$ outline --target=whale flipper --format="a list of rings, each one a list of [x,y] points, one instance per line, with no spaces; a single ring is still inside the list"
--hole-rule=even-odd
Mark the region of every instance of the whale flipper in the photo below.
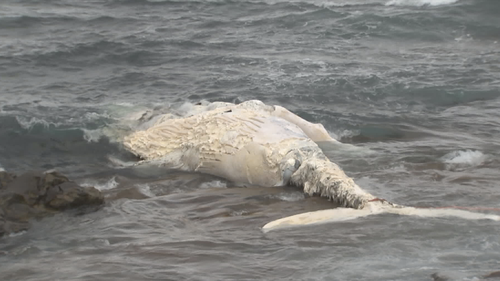
[[[500,216],[469,211],[451,208],[419,208],[397,205],[385,202],[369,202],[363,209],[341,208],[329,209],[303,213],[290,216],[278,219],[265,224],[261,229],[265,232],[285,228],[295,227],[336,222],[350,220],[362,217],[386,213],[409,216],[432,218],[453,217],[470,220],[487,220],[500,221]]]

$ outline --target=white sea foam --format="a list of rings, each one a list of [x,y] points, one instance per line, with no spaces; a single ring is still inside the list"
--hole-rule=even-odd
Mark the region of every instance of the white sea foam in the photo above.
[[[338,137],[335,139],[341,140],[339,139],[346,138],[351,138],[359,135],[361,133],[357,130],[353,131],[354,130],[349,130],[345,129],[342,131],[340,131],[335,134]]]
[[[130,108],[135,106],[136,105],[130,102],[115,102],[117,103],[113,103],[118,106],[126,107]]]
[[[119,168],[132,167],[137,165],[137,161],[124,161],[112,155],[108,155],[107,158],[110,162],[112,167],[117,168],[117,167]]]
[[[151,190],[150,186],[146,184],[138,184],[136,186],[141,193],[149,197],[155,197],[156,195]]]
[[[390,0],[384,5],[389,6],[422,6],[426,5],[433,6],[443,5],[452,4],[458,2],[458,0]]]
[[[111,126],[90,130],[92,129],[86,129],[82,128],[84,141],[85,140],[90,143],[93,142],[98,142],[102,139],[101,138],[105,137],[111,142],[120,142],[124,134],[128,134],[128,131],[124,128],[119,127],[121,126],[117,126],[109,125]]]
[[[116,188],[118,185],[118,184],[115,177],[112,177],[112,178],[104,182],[102,181],[91,180],[87,180],[80,184],[80,185],[85,187],[89,187],[93,186],[94,187],[100,191],[108,190]]]
[[[15,237],[20,236],[26,233],[27,232],[23,230],[23,231],[11,233],[7,236],[9,237]]]
[[[243,216],[249,213],[249,212],[245,210],[240,210],[242,211],[234,211],[229,215],[234,216]]]
[[[219,180],[213,180],[215,181],[205,182],[200,185],[200,188],[226,188],[227,186],[226,182]]]
[[[93,142],[98,142],[104,135],[104,134],[101,129],[90,130],[86,129],[82,129],[83,133],[84,133],[83,136],[84,140],[85,140],[90,143]]]
[[[128,103],[115,103],[111,104],[106,104],[102,106],[106,113],[106,117],[130,122],[131,121],[138,121],[143,116],[151,111],[151,107],[142,105],[135,105]]]
[[[482,152],[475,150],[456,150],[458,151],[453,151],[443,156],[441,159],[444,163],[449,164],[455,166],[476,166],[482,164],[487,158]]]
[[[183,104],[176,110],[178,114],[182,116],[187,116],[192,115],[197,112],[195,112],[196,106],[193,104],[189,102],[186,102]]]
[[[57,126],[56,124],[48,122],[48,121],[34,117],[28,119],[28,118],[21,116],[16,116],[16,120],[21,127],[22,128],[26,130],[30,130],[36,125],[41,125],[45,128],[47,128],[51,125]]]
[[[305,199],[305,196],[303,192],[291,192],[293,193],[287,192],[282,192],[280,193],[275,195],[271,195],[270,197],[284,201],[291,202],[295,202],[300,201]]]
[[[87,121],[95,121],[104,118],[109,118],[111,117],[107,114],[102,114],[95,112],[87,112],[86,114],[85,112],[84,119]]]
[[[157,121],[158,118],[165,115],[163,111],[168,111],[170,105],[151,105],[147,106],[141,105],[134,105],[127,103],[116,103],[112,104],[101,105],[105,113],[91,113],[85,117],[87,121],[92,121],[99,120],[103,118],[111,120],[106,126],[95,129],[81,129],[84,133],[83,138],[88,142],[97,142],[104,137],[108,139],[111,142],[121,142],[123,137],[138,129],[146,129]]]

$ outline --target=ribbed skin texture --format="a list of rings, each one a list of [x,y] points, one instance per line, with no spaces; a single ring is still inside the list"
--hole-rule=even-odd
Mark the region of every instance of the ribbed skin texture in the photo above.
[[[136,132],[125,138],[123,145],[132,152],[146,160],[154,161],[182,170],[207,173],[243,183],[269,186],[290,184],[303,187],[305,193],[326,197],[340,206],[359,209],[375,197],[364,191],[334,163],[330,162],[314,141],[334,141],[321,125],[311,123],[279,106],[269,106],[259,101],[249,101],[238,105],[219,104],[196,107],[192,113],[180,118],[158,118],[155,124],[145,130]]]
[[[310,195],[318,195],[327,198],[342,207],[348,207],[358,209],[363,208],[369,200],[377,198],[360,188],[356,183],[341,170],[339,166],[329,161],[326,157],[319,153],[315,153],[315,155],[311,156],[306,160],[302,164],[296,172],[292,176],[291,183],[298,186],[303,186],[304,192]]]

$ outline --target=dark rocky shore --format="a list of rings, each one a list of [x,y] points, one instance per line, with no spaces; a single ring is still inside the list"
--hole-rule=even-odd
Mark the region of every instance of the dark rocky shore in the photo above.
[[[92,187],[83,187],[71,181],[63,175],[57,172],[37,172],[31,171],[18,176],[4,171],[0,171],[0,237],[8,234],[27,230],[30,226],[30,220],[34,219],[38,219],[64,210],[81,208],[82,210],[90,206],[98,206],[104,203],[104,198],[100,191]]]

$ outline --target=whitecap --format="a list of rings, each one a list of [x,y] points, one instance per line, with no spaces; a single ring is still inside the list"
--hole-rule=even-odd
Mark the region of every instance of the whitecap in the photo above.
[[[108,190],[116,188],[118,186],[118,182],[116,182],[116,178],[114,177],[113,177],[105,182],[93,180],[86,180],[80,184],[81,186],[86,187],[93,187],[99,190],[100,191]]]
[[[390,0],[384,5],[389,6],[425,6],[423,5],[435,6],[453,4],[459,1],[457,0]]]
[[[340,141],[340,140],[345,139],[350,139],[359,135],[360,135],[360,131],[358,130],[349,130],[345,129],[341,131],[340,131],[334,135],[338,137],[336,139]]]
[[[231,212],[231,214],[229,215],[234,216],[243,216],[248,214],[249,212],[245,210],[240,210],[242,211],[235,211]]]
[[[56,124],[48,122],[48,121],[34,117],[33,117],[29,119],[25,117],[20,116],[16,116],[16,120],[21,127],[22,128],[29,131],[29,130],[33,129],[34,126],[39,125],[44,126],[42,127],[47,128],[51,125],[57,126]]]
[[[95,121],[105,118],[103,119],[108,119],[111,117],[107,114],[103,114],[95,112],[86,112],[84,116],[84,120],[89,121]]]
[[[453,151],[441,157],[441,161],[447,164],[454,166],[477,166],[485,162],[487,158],[481,151],[473,150],[456,150],[458,151]]]
[[[117,102],[113,104],[115,105],[129,108],[134,107],[135,107],[135,104],[131,102]]]
[[[104,133],[99,129],[92,130],[86,129],[81,129],[83,132],[83,139],[89,143],[94,142],[98,142],[104,135]]]
[[[20,236],[26,233],[25,229],[24,231],[23,229],[22,231],[10,233],[8,236],[9,237],[15,237]]]
[[[146,196],[150,197],[155,197],[156,195],[156,194],[152,192],[150,186],[147,184],[138,184],[136,186],[139,192]]]
[[[132,167],[136,166],[138,162],[136,161],[125,161],[120,159],[113,155],[108,155],[107,158],[110,162],[111,164],[110,166],[114,168],[121,168]]]
[[[106,104],[102,106],[106,113],[100,115],[104,115],[105,117],[124,121],[128,122],[141,120],[144,116],[150,114],[151,112],[150,106],[140,105],[136,105],[129,103],[114,103],[112,104]]]
[[[273,195],[271,195],[270,198],[278,199],[282,201],[293,202],[295,202],[300,201],[305,199],[305,196],[303,192],[283,192]]]
[[[213,180],[215,181],[205,182],[200,185],[200,188],[226,188],[227,186],[226,182],[219,180]]]
[[[103,127],[96,129],[90,129],[80,128],[81,131],[82,129],[84,140],[90,143],[94,142],[95,143],[99,142],[103,137],[107,138],[111,143],[116,142],[120,142],[123,136],[123,135],[127,133],[127,130],[122,128],[118,126],[109,126],[107,127]]]

